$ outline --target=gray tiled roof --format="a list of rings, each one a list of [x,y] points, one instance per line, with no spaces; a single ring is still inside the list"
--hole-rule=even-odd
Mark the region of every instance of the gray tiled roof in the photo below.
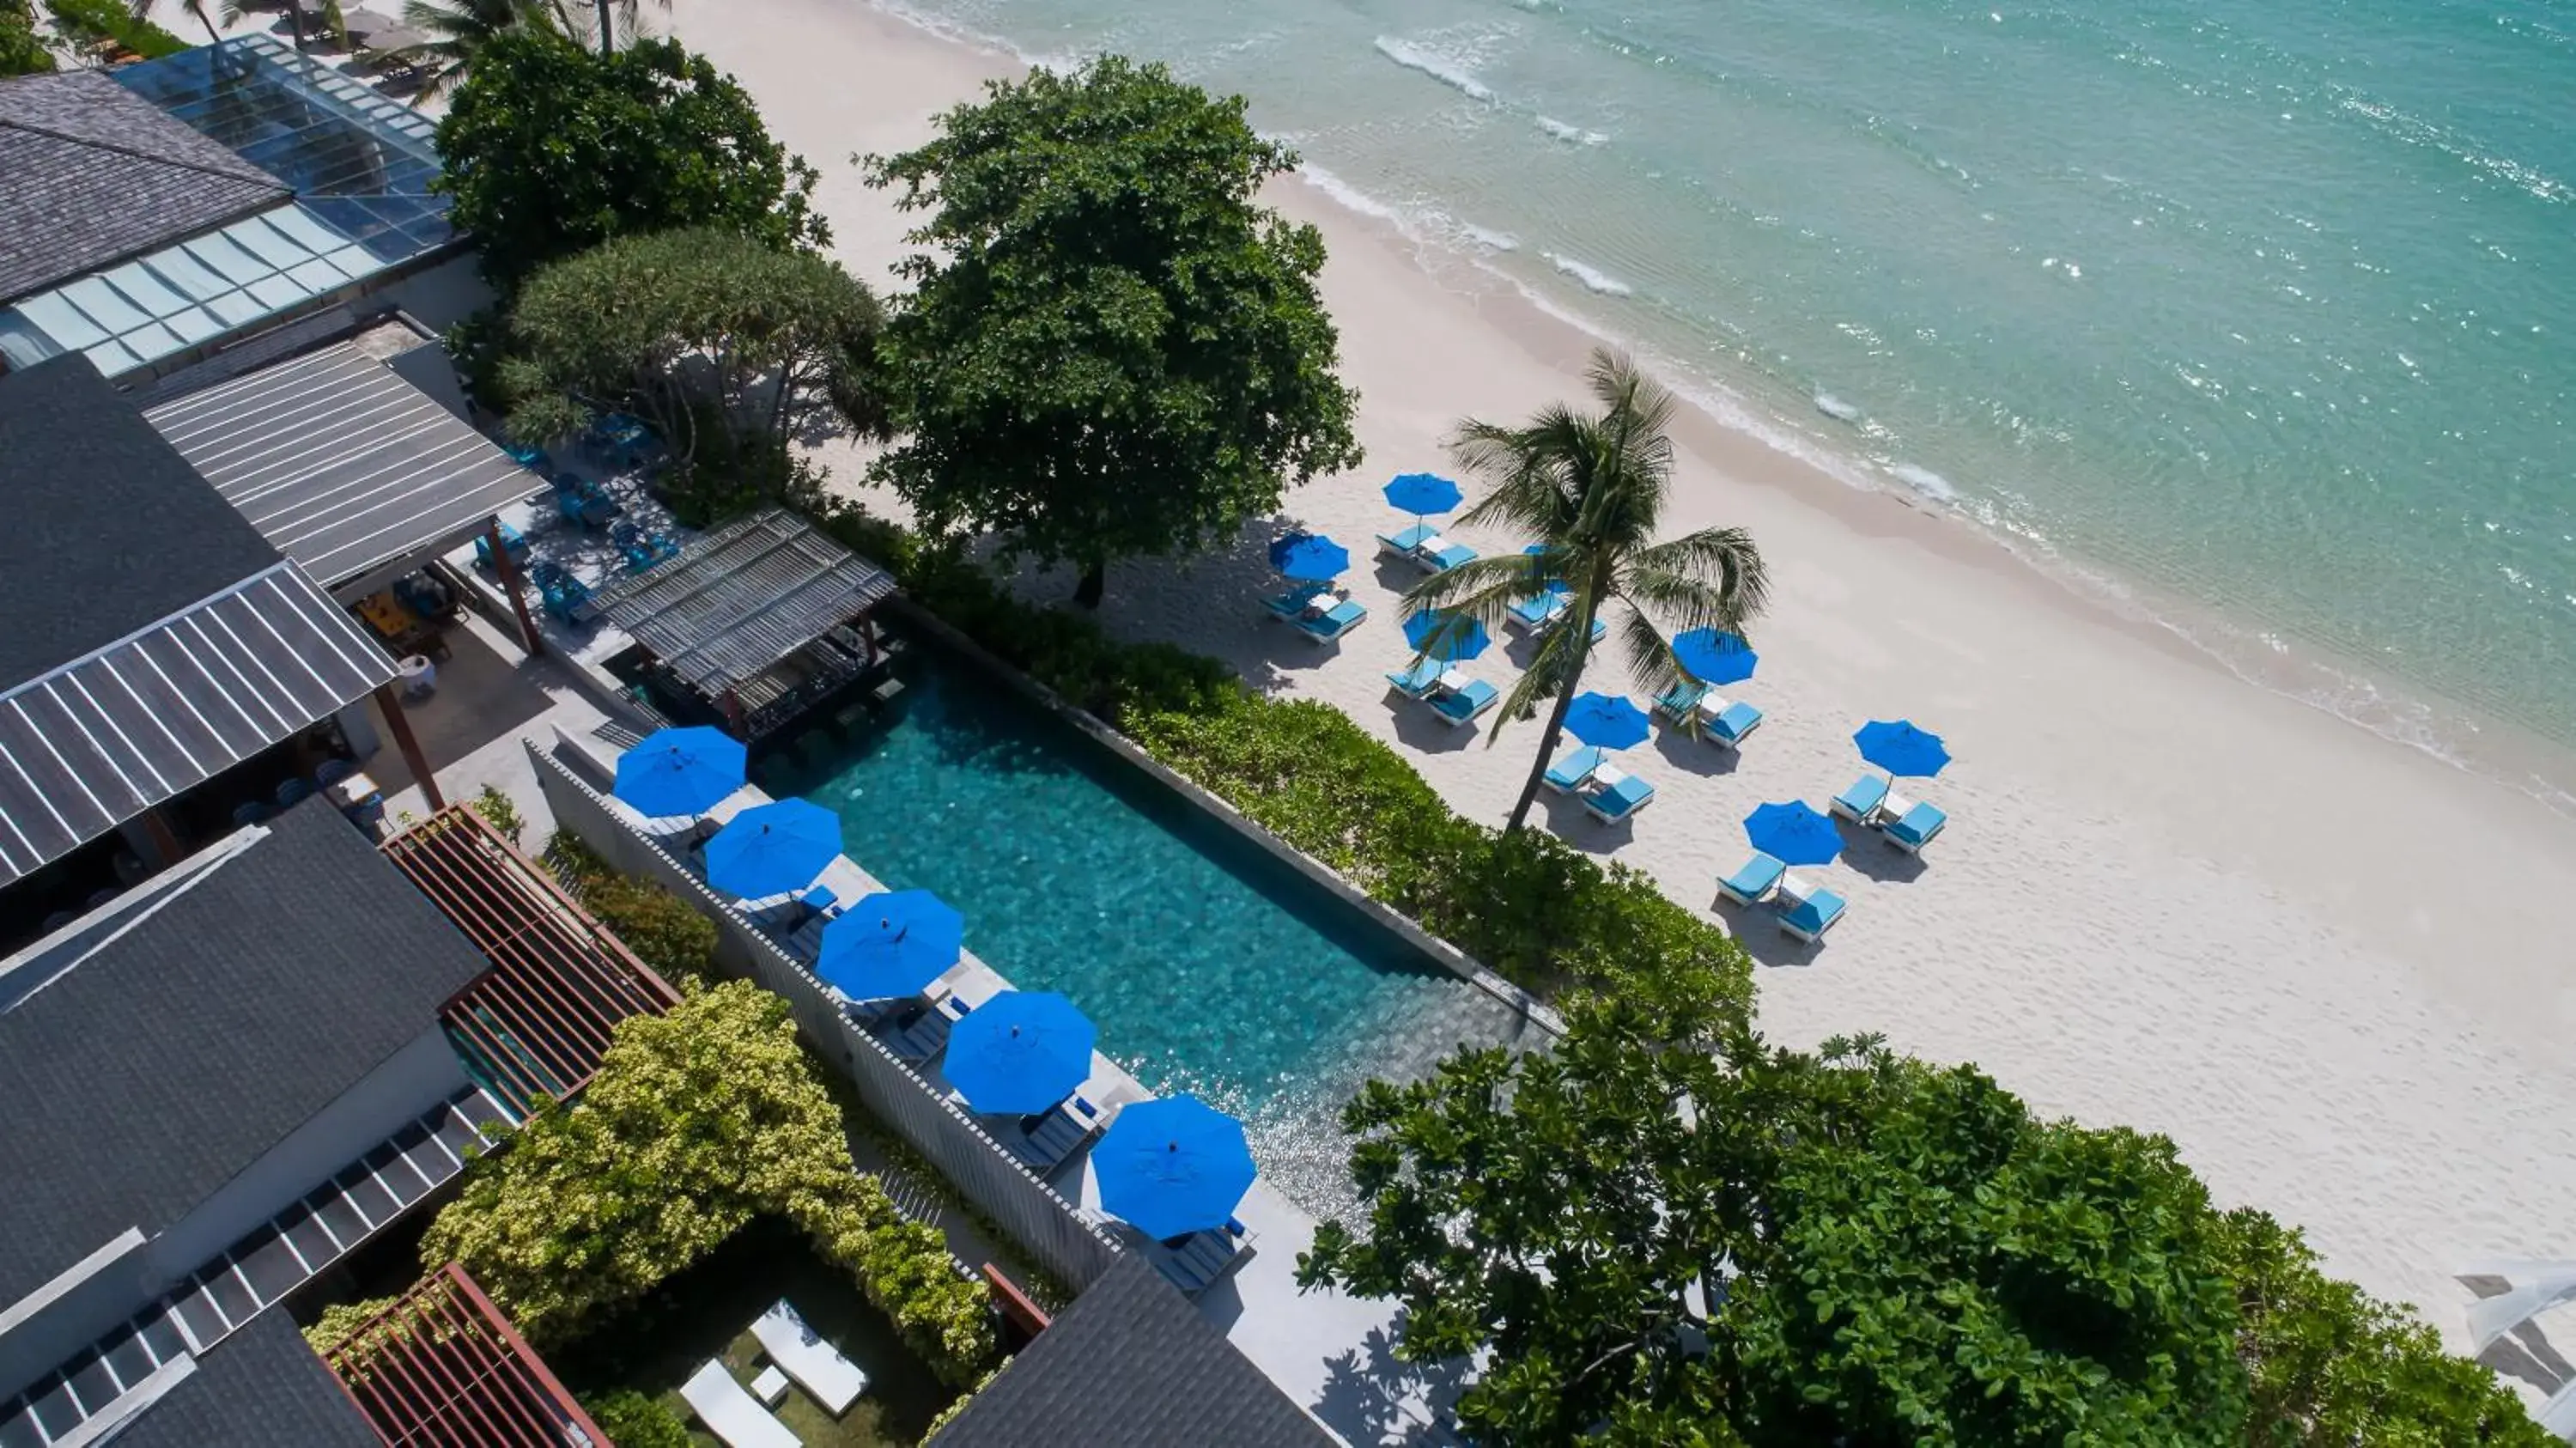
[[[936,1448],[1277,1448],[1328,1448],[1336,1442],[1203,1318],[1153,1269],[1131,1255],[1124,1255],[1003,1370],[935,1440]]]
[[[285,1312],[265,1313],[207,1354],[190,1377],[173,1388],[112,1439],[117,1448],[381,1448],[381,1440],[327,1366],[312,1352]]]
[[[13,1302],[133,1225],[148,1236],[170,1226],[412,1039],[437,1027],[437,1009],[488,964],[433,905],[328,804],[311,799],[271,821],[268,835],[173,891],[88,957],[0,1014],[0,1183],[0,1303]]]
[[[7,204],[0,207],[0,301],[18,297],[282,202],[291,195],[284,183],[97,71],[73,71],[0,80],[0,177],[6,177]]]

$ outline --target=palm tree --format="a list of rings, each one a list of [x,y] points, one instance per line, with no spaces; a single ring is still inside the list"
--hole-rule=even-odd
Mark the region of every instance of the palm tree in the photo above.
[[[1555,698],[1535,760],[1506,830],[1521,829],[1559,742],[1563,722],[1591,652],[1594,621],[1616,602],[1635,684],[1651,696],[1692,681],[1656,620],[1678,632],[1708,626],[1737,633],[1764,607],[1768,587],[1764,564],[1751,537],[1742,529],[1716,527],[1659,544],[1653,537],[1673,471],[1673,447],[1665,433],[1675,401],[1624,357],[1597,349],[1587,373],[1600,413],[1581,414],[1560,403],[1544,409],[1521,427],[1465,420],[1449,446],[1468,472],[1489,481],[1492,490],[1459,518],[1461,524],[1502,523],[1539,540],[1530,552],[1472,561],[1420,583],[1407,594],[1407,604],[1467,615],[1499,633],[1507,608],[1554,585],[1568,593],[1568,610],[1498,711],[1505,721],[1533,718],[1540,698]]]
[[[403,13],[404,24],[430,38],[425,44],[409,48],[404,55],[422,66],[421,99],[436,97],[462,82],[485,44],[500,34],[521,29],[542,29],[569,35],[577,32],[561,0],[457,0],[443,5],[426,0],[407,0]]]

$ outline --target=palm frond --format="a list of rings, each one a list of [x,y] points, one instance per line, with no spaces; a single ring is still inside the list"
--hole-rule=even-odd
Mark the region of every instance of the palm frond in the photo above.
[[[1672,599],[1679,612],[1666,616],[1679,627],[1713,626],[1736,629],[1767,607],[1769,588],[1767,568],[1751,535],[1741,528],[1713,527],[1637,550],[1627,560],[1621,590],[1635,597],[1651,591]],[[1712,591],[1715,600],[1702,608],[1688,604],[1681,583]]]
[[[1619,631],[1628,649],[1630,682],[1649,699],[1659,698],[1686,683],[1695,682],[1681,665],[1669,641],[1642,609],[1631,603],[1622,608]],[[1698,718],[1695,710],[1685,720],[1684,727],[1696,738]]]
[[[1403,596],[1408,609],[1431,608],[1466,614],[1498,631],[1510,605],[1534,595],[1546,582],[1545,564],[1537,556],[1517,554],[1477,558],[1415,583]]]

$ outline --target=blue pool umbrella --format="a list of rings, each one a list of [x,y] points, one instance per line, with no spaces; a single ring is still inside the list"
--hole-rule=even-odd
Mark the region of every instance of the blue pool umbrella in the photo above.
[[[1585,744],[1605,749],[1626,749],[1644,741],[1649,734],[1649,722],[1646,714],[1625,697],[1586,691],[1573,701],[1564,720],[1564,730]]]
[[[1952,759],[1940,736],[1921,729],[1908,720],[1892,721],[1871,721],[1856,732],[1853,738],[1864,760],[1896,776],[1936,776]]]
[[[1274,568],[1289,579],[1304,581],[1324,581],[1335,577],[1347,569],[1350,561],[1347,550],[1326,537],[1296,531],[1276,541],[1270,547],[1270,558]]]
[[[1733,684],[1752,677],[1759,657],[1740,635],[1711,628],[1700,628],[1684,632],[1673,639],[1674,652],[1682,667],[1694,678],[1712,685]]]
[[[1456,507],[1463,498],[1459,486],[1451,480],[1430,473],[1410,473],[1396,476],[1382,491],[1389,504],[1400,510],[1417,516],[1444,513]]]
[[[745,746],[712,727],[664,728],[638,741],[618,758],[613,795],[646,816],[660,817],[699,814],[741,787],[745,781]]]
[[[941,1072],[975,1112],[996,1115],[1031,1115],[1047,1112],[1073,1094],[1091,1072],[1096,1033],[1092,1023],[1061,994],[1007,990],[978,1005],[952,1028]]]
[[[1744,819],[1745,832],[1753,848],[1790,865],[1822,865],[1830,862],[1841,852],[1842,840],[1831,819],[1801,801],[1782,803],[1764,803]]]
[[[1490,645],[1490,636],[1483,624],[1474,618],[1438,610],[1422,609],[1406,618],[1403,631],[1408,644],[1429,657],[1446,663],[1476,658]]]
[[[892,999],[917,994],[958,962],[962,946],[962,916],[926,889],[865,895],[825,925],[816,964],[816,976],[854,1000]]]
[[[747,809],[734,816],[705,846],[706,875],[711,885],[747,899],[787,894],[811,883],[841,850],[841,822],[832,812],[810,802],[791,798]]]
[[[1255,1179],[1256,1169],[1240,1123],[1189,1095],[1132,1103],[1122,1109],[1091,1155],[1103,1208],[1154,1239],[1167,1240],[1224,1226]]]

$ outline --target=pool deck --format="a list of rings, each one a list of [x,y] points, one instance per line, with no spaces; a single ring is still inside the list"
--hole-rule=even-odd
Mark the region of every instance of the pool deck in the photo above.
[[[1422,1374],[1394,1360],[1394,1304],[1327,1291],[1300,1292],[1294,1279],[1296,1258],[1311,1244],[1317,1220],[1258,1179],[1235,1213],[1250,1232],[1252,1253],[1194,1299],[1197,1310],[1297,1403],[1338,1436],[1354,1445],[1455,1443],[1458,1438],[1445,1426],[1460,1383],[1456,1374]],[[1080,1092],[1109,1115],[1119,1107],[1154,1095],[1113,1059],[1095,1049],[1091,1074]],[[1045,1178],[1097,1223],[1115,1222],[1103,1212],[1087,1143]],[[966,1002],[978,1003],[1012,987],[1009,980],[968,951],[939,981]],[[817,879],[845,903],[888,888],[846,856],[836,857]],[[757,785],[746,785],[707,812],[719,821],[771,799]],[[614,750],[597,739],[562,730],[558,736],[614,771]],[[612,798],[607,807],[641,829],[644,821]],[[946,1087],[936,1059],[922,1072],[934,1087]]]

